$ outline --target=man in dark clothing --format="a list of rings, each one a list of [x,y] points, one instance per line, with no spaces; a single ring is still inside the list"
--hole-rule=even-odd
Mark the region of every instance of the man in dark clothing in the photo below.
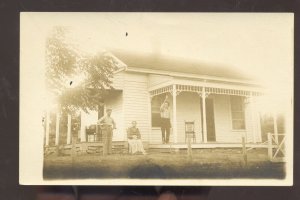
[[[170,119],[170,111],[169,107],[168,96],[166,96],[166,97],[160,108],[161,121],[161,125],[162,139],[163,144],[165,144],[169,143],[170,130],[171,126]]]

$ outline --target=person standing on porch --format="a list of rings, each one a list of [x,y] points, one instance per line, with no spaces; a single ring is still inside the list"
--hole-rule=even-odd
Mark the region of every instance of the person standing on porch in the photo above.
[[[168,99],[168,95],[166,95],[166,97],[160,108],[161,122],[162,141],[163,144],[168,144],[169,142],[170,130],[171,126],[170,119],[170,111]]]
[[[112,154],[112,143],[113,129],[116,129],[116,124],[113,118],[111,117],[112,109],[108,108],[107,110],[106,108],[106,115],[99,119],[97,123],[98,125],[99,123],[102,131],[103,151],[103,155]]]

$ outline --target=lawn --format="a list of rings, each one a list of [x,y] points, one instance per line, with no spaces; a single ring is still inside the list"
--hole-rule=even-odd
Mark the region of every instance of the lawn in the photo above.
[[[249,151],[247,165],[245,165],[240,149],[201,149],[197,150],[193,150],[193,158],[189,159],[185,151],[173,152],[164,152],[152,151],[145,155],[113,154],[105,157],[98,154],[93,154],[79,155],[72,158],[71,156],[61,156],[51,155],[45,158],[44,163],[44,179],[72,179],[77,178],[81,179],[88,178],[159,178],[192,178],[257,178],[272,178],[281,179],[285,177],[285,165],[282,163],[272,163],[267,160],[267,149],[256,149]]]

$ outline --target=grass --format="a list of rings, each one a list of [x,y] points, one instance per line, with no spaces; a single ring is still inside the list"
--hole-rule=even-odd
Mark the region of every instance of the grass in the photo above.
[[[44,159],[44,179],[72,179],[77,178],[81,179],[90,178],[159,178],[163,179],[166,178],[170,179],[175,178],[190,178],[192,179],[211,178],[270,178],[281,179],[285,177],[285,167],[284,163],[272,163],[268,161],[266,149],[256,149],[249,151],[247,165],[245,165],[240,149],[202,149],[198,150],[193,150],[193,158],[189,159],[185,151],[173,152],[174,153],[151,152],[147,155],[139,155],[117,154],[110,155],[105,157],[98,154],[90,155],[79,155],[72,158],[71,156],[58,156],[52,155]]]

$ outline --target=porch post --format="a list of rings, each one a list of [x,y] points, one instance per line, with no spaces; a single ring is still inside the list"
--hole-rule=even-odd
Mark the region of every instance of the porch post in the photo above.
[[[46,113],[46,126],[45,141],[45,146],[49,146],[49,137],[50,123],[50,113],[48,110]]]
[[[173,84],[172,94],[173,98],[173,126],[172,124],[173,129],[174,139],[174,143],[177,143],[177,108],[176,103],[177,105],[176,97],[177,95],[176,86],[177,85]]]
[[[206,96],[205,87],[202,87],[202,91],[201,95],[202,99],[202,110],[203,116],[202,114],[203,118],[203,135],[204,143],[207,143],[207,129],[206,114]]]
[[[83,111],[79,111],[82,113],[80,115],[81,121],[80,125],[81,123],[80,131],[80,142],[85,142],[86,140],[85,125],[84,117],[83,114],[84,114]]]
[[[71,142],[71,116],[72,115],[68,114],[68,122],[67,137],[67,144],[70,144]]]
[[[60,115],[59,111],[57,111],[56,116],[56,128],[55,141],[55,145],[58,145],[59,143],[59,131],[60,119]]]

